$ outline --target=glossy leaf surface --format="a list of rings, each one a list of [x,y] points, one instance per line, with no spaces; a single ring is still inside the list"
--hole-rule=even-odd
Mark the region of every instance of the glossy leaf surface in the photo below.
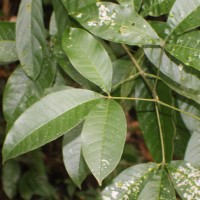
[[[143,3],[141,12],[139,13],[143,16],[148,16],[146,15],[153,16],[158,16],[168,13],[170,10],[175,1],[176,0],[145,0]]]
[[[19,59],[18,58],[16,47],[15,27],[15,23],[7,22],[0,22],[0,64],[2,63],[6,63],[13,62]]]
[[[114,100],[101,100],[101,101],[88,115],[84,123],[81,138],[82,136],[82,148],[84,157],[86,162],[92,173],[95,177],[101,186],[101,184],[103,179],[109,175],[115,168],[119,162],[123,151],[125,141],[126,133],[126,119],[123,111],[121,107]]]
[[[82,182],[86,177],[89,171],[82,154],[81,146],[82,148],[81,141],[81,135],[83,124],[84,123],[81,123],[71,130],[67,132],[64,136],[63,141],[63,145],[62,150],[65,167],[69,175],[75,184],[80,188]]]
[[[61,136],[68,131],[81,122],[102,96],[94,92],[85,90],[77,89],[68,89],[66,90],[53,93],[46,96],[37,102],[28,109],[17,119],[12,127],[9,131],[5,140],[3,150],[3,156],[4,162],[9,159],[37,148]]]
[[[171,179],[176,190],[183,200],[194,199],[199,199],[200,197],[200,189],[199,191],[200,183],[200,169],[194,166],[187,162],[181,161],[175,161],[168,165],[168,169],[170,174]]]
[[[102,199],[116,200],[117,199],[125,199],[138,200],[138,197],[140,193],[144,187],[151,178],[158,167],[155,163],[149,163],[147,164],[142,164],[131,167],[125,170],[113,180],[111,184],[104,189],[102,193]]]
[[[79,12],[73,15],[79,23],[92,33],[97,36],[110,41],[119,43],[123,43],[131,45],[139,45],[156,44],[160,44],[160,41],[156,33],[146,21],[139,15],[135,11],[117,4],[105,2],[97,2],[96,4],[92,4],[83,8],[79,10]]]
[[[183,33],[187,31],[191,30],[199,26],[200,26],[200,1],[198,0],[190,0],[188,3],[188,0],[176,0],[169,14],[169,16],[167,22],[170,25],[171,29],[170,35],[171,34],[173,33],[178,34]]]
[[[62,45],[69,59],[73,65],[77,70],[81,74],[89,80],[97,85],[105,92],[109,94],[111,89],[112,77],[112,66],[111,61],[107,53],[100,43],[91,35],[89,33],[82,29],[76,28],[70,28],[64,33],[63,38]]]
[[[31,78],[35,80],[39,75],[41,71],[43,63],[44,56],[43,54],[43,50],[45,42],[45,35],[43,19],[42,3],[41,1],[29,0],[23,0],[21,2],[18,14],[16,26],[16,42],[17,50],[20,62],[27,75]]]
[[[199,70],[200,70],[200,66],[199,62],[200,56],[200,31],[196,31],[192,32],[186,33],[177,37],[169,42],[169,44],[167,44],[166,49],[170,54],[177,58],[185,64],[185,65],[194,67],[195,68]]]
[[[171,117],[173,112],[171,109],[161,106],[159,106],[160,120],[162,129],[162,133],[160,133],[158,125],[158,119],[156,115],[155,107],[154,103],[142,101],[137,101],[136,104],[137,115],[138,117],[142,132],[143,132],[146,144],[153,157],[156,162],[161,162],[162,160],[162,151],[160,134],[162,134],[164,142],[165,156],[166,161],[169,162],[171,161],[173,152],[173,140],[175,132],[174,127],[173,121]],[[158,95],[160,100],[161,100],[171,105],[173,105],[173,101],[171,96],[171,92],[169,88],[162,83],[161,82],[158,84],[157,91]],[[135,91],[135,97],[150,99],[152,98],[151,94],[145,84],[140,80],[137,83]]]

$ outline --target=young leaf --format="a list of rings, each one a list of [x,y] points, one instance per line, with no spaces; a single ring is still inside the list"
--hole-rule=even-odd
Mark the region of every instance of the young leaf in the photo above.
[[[167,162],[171,162],[173,151],[173,141],[175,132],[172,117],[172,113],[173,113],[172,109],[167,108],[162,106],[159,107],[159,112],[161,125],[162,129],[162,133],[160,133],[158,126],[158,120],[156,115],[154,103],[142,101],[137,101],[136,104],[137,115],[139,120],[140,126],[143,132],[146,144],[148,148],[156,162],[162,162],[162,150],[160,134],[163,136],[164,144],[165,158]],[[173,105],[171,90],[160,81],[157,88],[157,94],[158,92],[159,99],[170,105]],[[146,85],[139,79],[136,84],[135,97],[147,99],[151,99],[152,97]]]
[[[146,15],[153,16],[158,16],[168,13],[170,10],[175,1],[175,0],[145,0],[143,3],[142,8],[140,14],[143,16],[148,16]]]
[[[115,101],[106,99],[102,101],[90,112],[85,121],[84,124],[81,137],[82,137],[82,148],[84,157],[87,164],[90,170],[93,174],[97,180],[100,185],[101,185],[103,179],[109,175],[115,168],[119,162],[123,151],[125,141],[127,124],[126,126],[126,119],[123,111],[121,107]]]
[[[11,199],[13,199],[17,193],[17,184],[20,178],[20,174],[21,172],[19,163],[14,160],[10,160],[10,161],[6,163],[3,167],[3,175],[2,177],[3,189],[7,196]]]
[[[19,59],[18,58],[16,47],[15,27],[15,23],[7,22],[0,22],[0,64],[3,63],[8,63],[13,62]]]
[[[200,26],[200,1],[198,0],[190,0],[188,3],[188,0],[176,0],[169,14],[169,16],[167,22],[171,28],[171,32],[170,34],[174,33],[177,34],[183,33],[187,31],[191,30],[199,26]]]
[[[199,60],[200,58],[200,31],[194,31],[192,32],[186,33],[179,36],[169,41],[169,44],[167,44],[165,49],[172,55],[184,63],[185,65],[194,67],[195,68],[199,70],[200,70]]]
[[[28,0],[24,0],[22,1],[21,1],[17,19],[16,28],[16,43],[18,55],[22,66],[26,73],[30,78],[35,80],[38,76],[40,73],[42,68],[44,55],[43,54],[43,50],[45,42],[45,33],[43,20],[42,1]]]
[[[81,135],[83,124],[84,123],[81,123],[74,128],[67,132],[64,136],[63,141],[63,145],[62,150],[65,167],[69,175],[75,184],[80,188],[81,186],[82,181],[85,179],[89,171],[84,159],[82,155],[81,146]]]
[[[3,148],[3,158],[4,162],[7,160],[37,148],[61,136],[68,131],[81,122],[92,108],[97,104],[102,96],[94,92],[80,89],[67,89],[67,90],[56,92],[48,95],[43,98],[34,104],[23,113],[15,122],[9,131],[6,137]]]
[[[79,10],[79,12],[73,15],[78,22],[88,30],[95,35],[104,39],[115,42],[119,43],[123,43],[131,45],[141,45],[156,44],[160,44],[160,40],[156,33],[146,21],[139,15],[135,11],[113,3],[107,2],[98,2],[95,4],[91,4]]]
[[[145,186],[141,193],[140,194],[137,200],[144,200],[148,199],[157,200],[176,200],[176,197],[174,189],[171,183],[165,170],[161,170],[154,175],[153,176]]]
[[[185,153],[185,157],[184,160],[188,162],[193,163],[200,164],[200,135],[199,130],[198,132],[194,132],[191,136],[190,140],[189,140],[187,148]]]
[[[158,166],[154,163],[149,163],[147,164],[142,164],[131,167],[125,170],[118,176],[113,180],[111,184],[104,189],[102,193],[102,199],[116,200],[117,199],[125,199],[138,200],[138,197],[141,191],[153,175],[154,173],[158,168]]]
[[[163,81],[171,88],[178,93],[182,95],[192,99],[199,103],[200,103],[200,97],[199,93],[200,83],[200,72],[194,68],[189,68],[181,63],[181,62],[176,60],[169,55],[164,52],[162,54],[162,52],[161,48],[145,48],[144,51],[148,58],[160,71],[160,75]],[[160,60],[161,58],[161,62],[160,64]]]
[[[17,67],[13,74],[10,76],[5,88],[4,92],[3,101],[3,105],[4,115],[9,127],[19,116],[25,110],[44,95],[44,90],[52,85],[55,77],[56,69],[55,63],[45,60],[45,62],[42,70],[41,73],[36,81],[34,82],[29,78],[27,76],[22,69],[21,66]]]
[[[112,64],[110,59],[107,53],[100,43],[91,35],[89,33],[82,29],[76,28],[69,28],[71,29],[67,29],[63,36],[62,46],[72,64],[77,70],[81,74],[89,80],[99,86],[102,90],[108,94],[110,93],[112,80]]]
[[[168,165],[168,170],[170,174],[171,179],[176,190],[180,196],[183,200],[194,199],[199,199],[200,197],[200,189],[199,191],[200,185],[200,169],[193,166],[189,163],[182,161],[173,161],[172,163]]]

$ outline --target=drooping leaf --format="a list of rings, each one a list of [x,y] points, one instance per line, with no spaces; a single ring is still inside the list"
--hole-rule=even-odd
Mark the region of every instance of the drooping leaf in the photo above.
[[[162,162],[162,151],[160,134],[162,134],[163,138],[164,147],[165,153],[165,158],[167,162],[171,162],[173,151],[173,141],[175,132],[172,117],[172,113],[173,113],[172,109],[167,108],[159,105],[159,112],[161,125],[162,129],[162,133],[159,132],[158,120],[155,109],[155,104],[151,102],[141,101],[137,101],[136,104],[137,115],[139,120],[141,130],[142,130],[146,144],[153,157],[156,162]],[[168,87],[161,82],[160,81],[157,88],[157,92],[160,100],[170,105],[173,105],[173,101],[171,91]],[[147,87],[141,80],[138,80],[136,85],[135,92],[135,97],[149,99],[153,98]]]
[[[189,140],[187,148],[185,153],[185,157],[184,160],[188,162],[198,164],[199,166],[200,162],[200,135],[199,130],[198,132],[194,132],[191,136],[190,140]]]
[[[176,200],[176,197],[174,189],[171,183],[165,170],[161,170],[154,175],[153,176],[145,186],[143,190],[141,192],[137,200],[143,200],[147,199],[158,200]]]
[[[169,44],[167,44],[165,49],[172,55],[184,63],[185,65],[193,67],[199,70],[200,70],[200,66],[199,62],[200,56],[200,38],[199,40],[200,35],[200,31],[195,31],[187,33],[186,33],[179,36],[169,42]]]
[[[126,119],[123,111],[121,107],[115,101],[106,99],[100,102],[89,114],[85,120],[81,136],[82,138],[82,148],[84,157],[87,164],[90,170],[97,180],[100,185],[103,179],[109,175],[115,168],[119,162],[123,151],[125,141],[126,133]]]
[[[13,62],[19,59],[18,58],[16,47],[15,27],[15,23],[7,22],[0,22],[0,64],[3,63],[8,63]]]
[[[168,13],[170,10],[175,1],[175,0],[145,0],[142,5],[142,8],[140,14],[143,16],[148,16],[146,15],[153,16],[158,16]]]
[[[82,181],[85,179],[89,171],[84,159],[82,155],[81,144],[81,135],[83,124],[84,123],[81,123],[73,129],[68,132],[64,135],[63,141],[63,145],[62,150],[65,167],[69,175],[75,184],[80,188],[81,186]]]
[[[118,176],[113,180],[111,184],[104,189],[102,193],[102,199],[116,200],[117,199],[125,199],[138,200],[138,197],[141,191],[147,183],[151,178],[158,167],[155,163],[150,163],[146,164],[142,164],[131,167],[125,170]]]
[[[89,80],[99,86],[102,90],[108,94],[110,93],[112,80],[112,64],[110,59],[107,53],[100,43],[91,35],[89,33],[82,29],[76,28],[69,28],[71,29],[67,29],[63,36],[62,46],[72,64],[77,70],[77,71]]]
[[[200,189],[199,191],[200,185],[200,170],[199,166],[198,168],[194,166],[189,163],[182,161],[173,161],[172,163],[168,165],[168,170],[170,174],[171,179],[176,190],[180,196],[183,200],[194,199],[199,199],[200,197]]]
[[[43,61],[44,57],[43,50],[45,43],[45,35],[43,19],[42,2],[43,1],[27,0],[23,0],[20,4],[20,8],[19,8],[16,26],[16,43],[18,55],[20,61],[22,66],[26,73],[29,77],[35,80],[39,75],[41,71],[43,65]]]
[[[164,52],[161,54],[162,51],[161,48],[145,48],[144,51],[148,58],[155,66],[156,67],[160,69],[160,76],[162,77],[162,81],[163,81],[171,88],[178,93],[182,95],[192,99],[196,101],[196,102],[200,102],[200,94],[199,90],[200,84],[200,72],[197,70],[193,68],[189,68],[181,63],[181,62],[173,58],[169,55]],[[161,62],[158,61],[161,59]]]
[[[113,3],[107,2],[98,2],[95,4],[91,4],[79,10],[79,12],[75,13],[73,16],[79,23],[92,33],[97,36],[107,40],[119,43],[123,43],[131,45],[139,45],[156,44],[160,44],[160,40],[156,33],[146,21],[139,15],[135,11],[125,7]]]
[[[177,34],[183,33],[187,31],[191,30],[199,26],[200,26],[200,1],[198,0],[190,0],[188,3],[188,0],[176,0],[169,14],[169,16],[167,22],[171,28],[171,30],[170,34],[174,33]]]
[[[34,83],[24,72],[20,65],[10,77],[7,83],[4,91],[3,104],[4,115],[9,127],[19,116],[19,115],[35,102],[40,99],[43,95],[44,94],[44,90],[52,85],[55,77],[56,69],[55,62],[51,62],[47,60],[46,59],[41,72],[41,73],[36,81]]]
[[[2,171],[3,176],[2,177],[3,189],[7,196],[11,199],[13,199],[17,193],[17,184],[20,178],[20,176],[21,172],[19,163],[14,160],[10,160],[10,161],[6,163],[3,167],[3,173]]]
[[[47,95],[29,108],[17,119],[9,131],[6,137],[3,148],[3,158],[4,162],[9,159],[37,148],[61,136],[68,131],[81,122],[88,113],[94,106],[99,100],[102,96],[94,92],[80,89],[66,89],[68,90],[61,91]]]

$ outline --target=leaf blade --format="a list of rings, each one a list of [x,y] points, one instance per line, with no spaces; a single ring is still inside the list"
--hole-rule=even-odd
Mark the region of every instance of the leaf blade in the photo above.
[[[126,120],[122,109],[114,100],[103,100],[90,112],[85,121],[81,137],[82,137],[82,147],[83,155],[88,166],[91,171],[101,186],[102,180],[110,174],[114,169],[120,160],[122,154],[125,141],[126,131]]]
[[[57,92],[50,94],[46,96],[36,103],[29,108],[17,119],[12,127],[8,133],[4,143],[3,152],[3,157],[4,162],[9,159],[37,148],[61,136],[66,132],[82,121],[84,118],[92,108],[99,100],[102,96],[94,92],[80,89],[69,89]],[[42,132],[49,133],[44,135],[40,133]],[[67,120],[68,117],[72,120]]]
[[[62,42],[65,53],[66,53],[74,67],[84,76],[92,82],[99,86],[102,90],[108,94],[109,94],[111,89],[112,75],[112,66],[111,61],[107,53],[100,43],[95,40],[90,34],[82,29],[76,28],[71,28],[67,30],[63,36],[63,40]]]

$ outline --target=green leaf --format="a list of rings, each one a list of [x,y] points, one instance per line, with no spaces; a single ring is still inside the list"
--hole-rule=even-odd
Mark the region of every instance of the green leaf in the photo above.
[[[185,157],[184,160],[191,163],[200,164],[200,135],[199,130],[198,132],[194,132],[191,136],[190,140],[189,140],[187,148],[185,153]]]
[[[200,197],[200,189],[199,191],[200,185],[200,169],[191,165],[192,164],[182,161],[175,161],[168,165],[168,170],[170,174],[171,179],[176,190],[180,196],[183,200],[194,199],[199,199]]]
[[[177,37],[170,41],[169,40],[169,44],[167,44],[165,49],[172,55],[184,63],[185,65],[194,67],[195,68],[199,70],[200,70],[199,62],[200,56],[200,31],[195,31],[187,33],[186,33]]]
[[[158,173],[153,176],[145,186],[141,193],[140,194],[137,200],[144,200],[148,199],[155,200],[176,200],[176,197],[174,189],[171,183],[165,170],[160,170]]]
[[[3,152],[3,158],[4,162],[7,160],[37,148],[51,141],[56,139],[61,136],[68,131],[81,122],[92,108],[97,104],[102,96],[94,92],[80,89],[68,89],[66,90],[57,92],[48,95],[43,98],[34,104],[23,113],[15,122],[9,131],[7,135],[4,143]]]
[[[134,0],[134,8],[136,12],[139,12],[141,8],[141,3],[142,5],[143,0]]]
[[[7,196],[11,199],[13,199],[17,193],[17,184],[20,178],[20,174],[21,172],[19,163],[13,160],[12,160],[8,162],[3,166],[3,175],[2,177],[3,189]]]
[[[173,5],[175,1],[175,0],[145,0],[143,3],[142,8],[140,14],[143,16],[148,16],[146,15],[153,16],[158,16],[168,13]]]
[[[112,100],[105,99],[100,102],[89,114],[86,119],[84,124],[81,137],[82,137],[82,149],[85,160],[90,170],[97,180],[100,185],[101,185],[103,179],[109,175],[115,168],[119,162],[123,151],[126,135],[127,128],[126,119],[123,111],[119,104]]]
[[[15,23],[7,22],[0,22],[0,64],[3,63],[8,63],[13,62],[19,59],[18,58],[16,47],[15,28]]]
[[[67,13],[62,3],[61,4],[61,0],[56,0],[58,1],[52,1],[55,15],[55,20],[57,27],[59,37],[61,38],[66,26],[70,24],[70,21]]]
[[[106,2],[97,2],[96,4],[92,4],[83,8],[79,10],[80,11],[72,16],[85,28],[95,35],[104,39],[118,43],[123,43],[131,45],[141,45],[156,44],[160,44],[160,40],[156,33],[148,23],[139,15],[133,10],[124,7],[117,4]]]
[[[200,103],[200,94],[199,90],[200,86],[200,72],[194,68],[191,67],[189,68],[181,63],[181,62],[176,60],[171,56],[164,52],[163,52],[161,56],[161,48],[145,48],[144,50],[146,55],[150,61],[154,64],[156,68],[159,68],[161,78],[169,87],[178,93],[182,95],[192,99],[199,103]],[[161,63],[160,61],[161,58]]]
[[[65,167],[69,175],[75,184],[80,188],[81,186],[81,184],[86,177],[88,175],[89,171],[82,154],[81,147],[81,134],[83,126],[83,123],[81,123],[73,129],[67,132],[64,136],[63,141],[63,145],[62,150]]]
[[[45,42],[45,33],[43,20],[42,1],[28,0],[23,0],[20,4],[20,8],[19,8],[16,26],[16,43],[18,55],[22,66],[26,73],[30,78],[35,80],[39,75],[41,71],[43,63],[44,56],[43,54],[43,50]]]
[[[158,121],[155,110],[155,105],[151,102],[141,101],[137,101],[136,106],[137,114],[141,129],[144,135],[144,138],[148,148],[156,162],[162,162],[162,151],[160,134],[158,125]],[[172,118],[173,110],[162,106],[159,106],[159,112],[163,138],[164,142],[165,158],[167,162],[171,162],[173,151],[173,141],[175,133],[174,126]],[[173,105],[173,101],[171,91],[168,87],[161,82],[158,83],[157,90],[158,96],[160,100],[170,105]],[[146,85],[140,80],[137,81],[135,92],[135,97],[150,99],[152,98],[151,94],[148,89]]]
[[[147,164],[142,164],[131,167],[125,170],[118,176],[113,180],[111,184],[104,189],[102,193],[102,199],[116,200],[117,199],[125,199],[138,200],[138,197],[141,191],[157,169],[159,167],[154,163],[149,163]]]
[[[134,9],[134,0],[117,0],[118,3],[123,6],[131,9]]]
[[[191,30],[199,26],[200,26],[200,1],[198,0],[190,0],[188,3],[188,0],[180,0],[182,1],[176,0],[169,14],[169,16],[167,22],[171,28],[171,32],[170,34],[174,33],[177,34],[183,33],[187,31]]]
[[[44,90],[52,85],[55,77],[56,69],[55,63],[45,60],[45,62],[42,70],[41,73],[36,81],[34,82],[29,78],[27,76],[24,72],[21,66],[17,67],[16,69],[11,76],[10,76],[5,88],[4,92],[3,101],[3,105],[4,115],[6,120],[8,124],[8,126],[12,125],[13,123],[20,115],[22,113],[30,106],[44,95]]]
[[[70,14],[76,13],[79,9],[84,8],[84,7],[94,3],[98,0],[80,0],[82,1],[78,0],[61,0],[63,4],[69,13]]]
[[[63,40],[62,42],[63,48],[69,58],[69,59],[78,72],[84,76],[86,78],[97,85],[105,92],[108,94],[110,93],[112,80],[112,64],[110,59],[107,53],[103,47],[94,37],[84,30],[83,29],[75,28],[69,28],[71,29],[67,29],[63,36]]]

